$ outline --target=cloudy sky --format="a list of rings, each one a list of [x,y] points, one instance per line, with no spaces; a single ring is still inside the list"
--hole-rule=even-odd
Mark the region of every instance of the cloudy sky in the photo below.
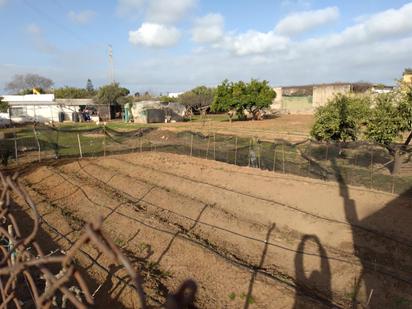
[[[393,84],[405,67],[412,67],[412,2],[396,0],[359,0],[333,1],[311,0],[136,0],[101,1],[96,0],[0,0],[0,88],[17,73],[37,73],[53,79],[56,85],[85,86],[87,78],[91,78],[96,87],[109,82],[108,44],[112,44],[116,80],[133,91],[171,92],[182,91],[201,84],[212,86],[227,78],[231,80],[268,79],[273,86],[343,81],[366,81]]]

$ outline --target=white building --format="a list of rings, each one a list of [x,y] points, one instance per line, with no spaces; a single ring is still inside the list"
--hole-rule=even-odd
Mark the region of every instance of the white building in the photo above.
[[[177,98],[182,94],[185,92],[170,92],[169,94],[168,92],[168,97],[173,98]]]
[[[63,115],[65,120],[71,120],[73,112],[79,111],[81,105],[92,105],[94,104],[92,99],[55,99],[53,94],[42,94],[38,95],[3,95],[3,101],[8,102],[10,108],[9,113],[12,121],[17,123],[30,122],[36,121],[44,123],[52,121],[59,121],[59,114]]]

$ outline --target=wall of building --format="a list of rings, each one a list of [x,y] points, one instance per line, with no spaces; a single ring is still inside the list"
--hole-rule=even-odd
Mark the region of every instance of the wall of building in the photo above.
[[[308,114],[313,113],[313,111],[312,96],[283,96],[282,101],[282,110],[283,110],[288,113],[295,114]]]
[[[272,102],[271,109],[276,110],[277,110],[281,109],[281,105],[282,99],[283,94],[282,87],[276,87],[272,89],[276,92],[276,97]]]
[[[345,94],[350,93],[351,89],[351,85],[349,84],[332,84],[330,85],[324,85],[314,86],[313,91],[313,108],[316,108],[320,106],[324,106],[329,100],[333,99],[334,96],[338,94]]]
[[[408,84],[411,84],[412,86],[412,74],[406,73],[403,75],[403,81]]]
[[[59,113],[64,111],[65,115],[65,120],[71,120],[71,116],[73,112],[78,111],[79,107],[77,106],[60,106],[53,104],[42,105],[40,104],[19,104],[16,102],[11,103],[11,108],[10,112],[12,121],[17,123],[26,122],[32,122],[34,121],[44,123],[52,121],[58,122],[59,118]]]

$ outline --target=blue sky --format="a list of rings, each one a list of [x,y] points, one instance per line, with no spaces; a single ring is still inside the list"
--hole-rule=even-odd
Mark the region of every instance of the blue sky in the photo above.
[[[113,46],[115,80],[133,91],[171,92],[182,91],[201,84],[212,86],[227,78],[231,80],[268,79],[273,86],[284,85],[342,81],[367,81],[393,84],[395,79],[399,78],[404,68],[412,66],[412,2],[406,1],[363,0],[359,1],[282,0],[278,1],[258,0],[219,1],[214,0],[135,0],[100,1],[93,0],[0,0],[1,47],[0,52],[0,88],[16,74],[27,73],[37,73],[53,79],[56,85],[84,86],[88,77],[98,86],[109,83],[108,44]]]

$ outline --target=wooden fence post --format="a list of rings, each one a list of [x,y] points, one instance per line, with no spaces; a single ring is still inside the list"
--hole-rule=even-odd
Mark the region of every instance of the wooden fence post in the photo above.
[[[273,167],[273,172],[277,171],[276,170],[276,161],[277,149],[276,144],[274,148],[274,152]]]
[[[80,140],[80,136],[78,132],[77,135],[79,150],[80,158],[83,158],[82,149]]]
[[[285,175],[285,154],[284,147],[284,143],[282,143],[282,158],[283,172]]]
[[[139,137],[140,141],[140,152],[142,152],[142,137],[141,136]]]

